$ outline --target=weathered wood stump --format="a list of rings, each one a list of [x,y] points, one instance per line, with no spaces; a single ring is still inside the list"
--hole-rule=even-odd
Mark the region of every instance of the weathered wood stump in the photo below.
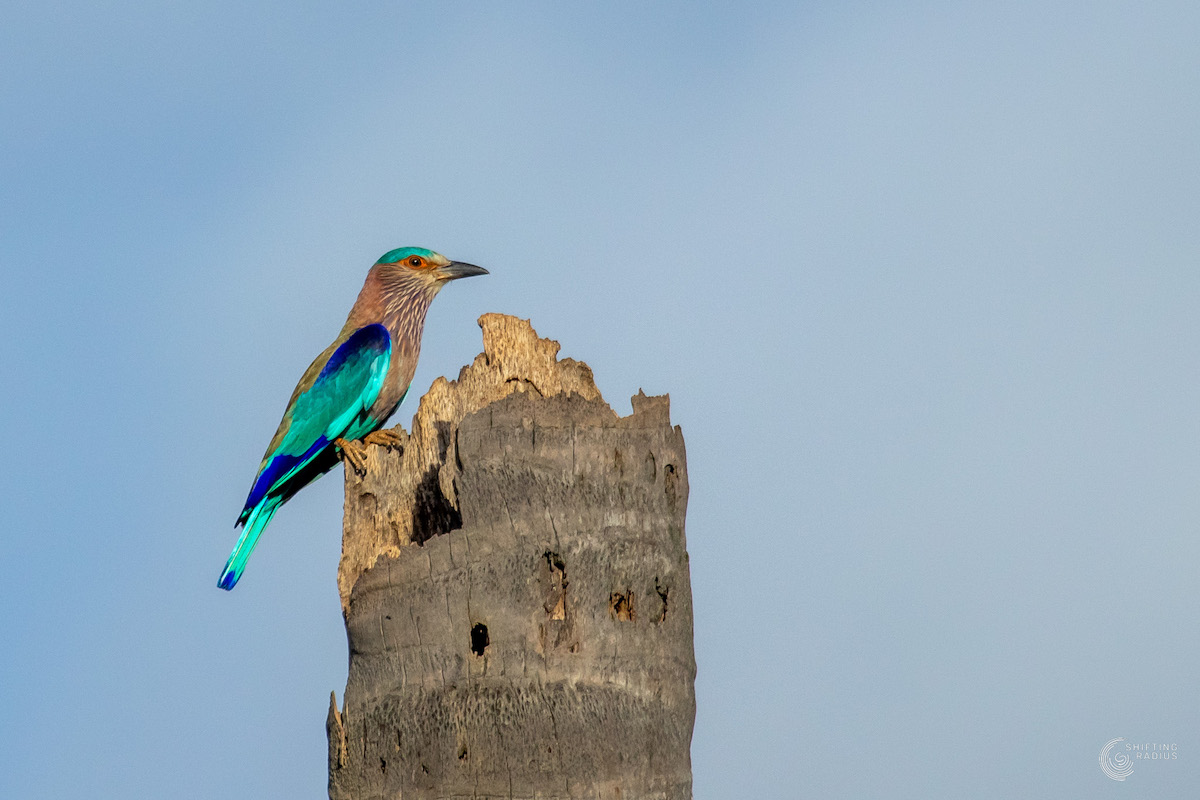
[[[366,475],[347,474],[343,554],[338,576],[351,654],[343,710],[332,700],[328,722],[330,798],[691,798],[690,743],[695,713],[691,594],[684,525],[688,486],[682,433],[670,424],[668,398],[635,396],[632,415],[621,419],[603,402],[585,363],[557,359],[558,343],[538,338],[526,321],[491,313],[480,319],[486,350],[453,383],[439,378],[423,399],[403,449],[369,448]]]

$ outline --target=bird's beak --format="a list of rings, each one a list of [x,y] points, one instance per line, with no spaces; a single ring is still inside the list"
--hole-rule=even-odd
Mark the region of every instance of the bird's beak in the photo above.
[[[438,270],[443,280],[449,281],[472,276],[489,274],[486,269],[468,263],[453,261],[446,265],[439,268]]]

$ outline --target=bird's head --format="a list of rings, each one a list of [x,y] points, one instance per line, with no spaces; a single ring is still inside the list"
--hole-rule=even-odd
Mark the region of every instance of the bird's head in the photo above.
[[[377,262],[377,266],[385,269],[398,277],[419,280],[430,288],[440,289],[442,285],[453,280],[478,275],[489,274],[486,269],[468,263],[453,261],[434,251],[417,247],[405,247],[392,250],[382,256]]]

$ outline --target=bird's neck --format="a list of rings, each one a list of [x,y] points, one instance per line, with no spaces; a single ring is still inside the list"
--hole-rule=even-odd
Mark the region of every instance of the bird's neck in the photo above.
[[[377,265],[369,273],[345,327],[351,331],[368,324],[381,323],[387,328],[393,339],[394,346],[401,348],[414,356],[418,355],[427,311],[440,286],[406,270],[388,271],[377,268],[384,265]]]

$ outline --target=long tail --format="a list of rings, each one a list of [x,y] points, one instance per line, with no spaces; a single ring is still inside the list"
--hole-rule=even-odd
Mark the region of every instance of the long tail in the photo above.
[[[241,534],[225,566],[218,584],[219,588],[230,590],[236,585],[255,546],[262,532],[266,527],[279,507],[280,501],[276,498],[267,498],[254,509],[246,520]]]

